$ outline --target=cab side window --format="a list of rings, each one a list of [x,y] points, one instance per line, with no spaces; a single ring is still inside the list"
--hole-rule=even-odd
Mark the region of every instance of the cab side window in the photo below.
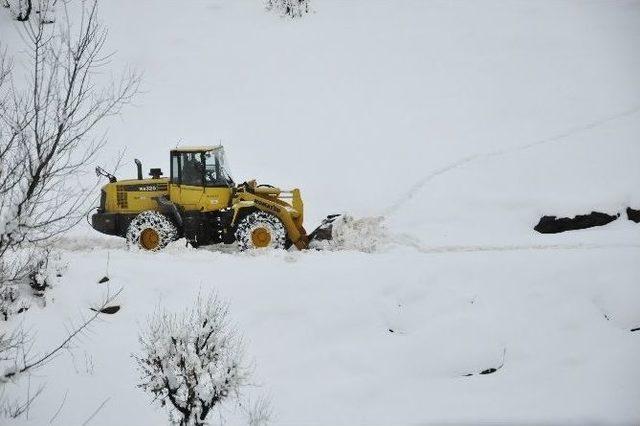
[[[204,181],[204,166],[202,160],[202,153],[193,153],[189,152],[181,154],[181,183],[185,185],[202,186]]]
[[[170,172],[171,176],[171,182],[175,184],[179,184],[180,182],[180,156],[177,154],[173,154],[171,158],[171,168]]]
[[[221,173],[220,166],[219,162],[215,155],[211,152],[204,153],[205,175],[205,186],[210,186],[214,187],[221,186],[227,186],[226,181],[221,177]]]

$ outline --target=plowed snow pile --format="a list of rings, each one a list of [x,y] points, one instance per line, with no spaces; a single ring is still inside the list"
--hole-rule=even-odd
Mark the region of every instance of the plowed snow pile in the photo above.
[[[384,217],[356,218],[347,214],[343,214],[333,222],[332,235],[332,240],[316,241],[312,242],[311,247],[323,250],[351,250],[371,253],[382,249],[389,245],[390,241],[388,231],[383,222]]]

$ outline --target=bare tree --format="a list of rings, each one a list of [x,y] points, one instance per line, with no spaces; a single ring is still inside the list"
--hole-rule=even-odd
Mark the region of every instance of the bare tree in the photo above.
[[[93,188],[81,184],[78,179],[106,142],[104,137],[93,137],[92,132],[105,118],[119,113],[122,107],[129,102],[137,90],[139,79],[137,75],[129,73],[105,89],[99,90],[94,79],[99,69],[107,63],[108,57],[101,54],[108,33],[97,17],[97,2],[91,8],[83,11],[79,28],[74,34],[69,23],[58,33],[53,32],[43,23],[28,23],[25,32],[33,49],[33,68],[32,79],[26,90],[15,97],[4,120],[8,135],[2,154],[3,166],[6,158],[11,176],[0,190],[13,209],[9,222],[14,222],[13,232],[4,232],[4,239],[0,243],[0,254],[13,243],[25,241],[38,242],[67,230],[84,217],[87,199],[93,195]]]
[[[180,315],[171,314],[163,310],[158,311],[150,321],[147,329],[141,334],[142,354],[134,356],[138,364],[141,375],[140,387],[150,393],[155,401],[159,401],[161,406],[169,408],[171,423],[183,425],[203,425],[211,412],[231,397],[238,395],[241,387],[247,383],[248,370],[244,365],[241,341],[230,327],[227,318],[227,307],[214,296],[204,299],[198,298],[193,307]]]
[[[26,79],[13,73],[12,61],[0,45],[0,313],[5,321],[10,314],[28,309],[20,296],[27,290],[40,293],[47,287],[42,270],[47,269],[50,243],[54,238],[77,224],[89,211],[98,182],[87,178],[91,163],[107,142],[99,128],[106,118],[118,114],[138,91],[139,75],[129,72],[105,84],[103,74],[108,68],[110,56],[104,52],[107,30],[98,18],[96,1],[89,5],[82,1],[82,8],[74,26],[65,2],[64,19],[59,25],[47,25],[47,19],[27,19],[19,29],[28,47],[30,71]],[[32,339],[25,331],[4,332],[4,326],[0,333],[0,391],[5,384],[45,364],[84,330],[104,311],[99,310],[56,348],[41,357],[29,357]],[[37,3],[40,16],[48,16],[54,1],[41,0]],[[15,405],[14,415],[24,412],[23,405]],[[30,288],[26,284],[30,281],[36,284]],[[26,398],[27,407],[33,399]]]
[[[32,77],[23,89],[7,82],[10,69],[5,58],[3,68],[4,84],[0,89],[0,106],[2,112],[0,120],[0,261],[5,260],[8,252],[47,241],[74,226],[87,214],[89,202],[93,200],[97,181],[87,184],[88,165],[106,144],[105,136],[96,136],[96,128],[108,117],[118,114],[123,106],[129,103],[137,91],[140,76],[130,72],[101,89],[96,80],[98,74],[108,63],[110,56],[102,53],[108,32],[98,19],[96,1],[90,7],[82,9],[79,25],[74,29],[68,16],[63,25],[53,26],[40,22],[25,22],[24,33],[32,52]]]

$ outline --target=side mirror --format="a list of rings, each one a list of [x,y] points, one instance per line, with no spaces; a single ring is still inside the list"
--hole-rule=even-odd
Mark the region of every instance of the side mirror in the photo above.
[[[98,167],[95,168],[96,175],[99,176],[103,176],[107,178],[112,183],[116,182],[117,181],[116,177],[105,171],[105,170],[98,166]]]

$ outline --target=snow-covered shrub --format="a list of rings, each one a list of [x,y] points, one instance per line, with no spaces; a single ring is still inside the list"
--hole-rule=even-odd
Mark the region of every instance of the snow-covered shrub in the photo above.
[[[1,5],[9,9],[15,20],[25,22],[36,16],[41,23],[51,23],[55,22],[55,6],[58,0],[0,0]]]
[[[138,386],[151,394],[154,401],[159,401],[160,405],[168,408],[170,420],[173,424],[188,425],[204,425],[208,415],[228,399],[238,396],[241,387],[247,383],[248,371],[244,363],[243,348],[241,340],[228,323],[228,307],[214,295],[204,299],[199,296],[194,306],[180,314],[170,313],[162,309],[158,310],[148,323],[147,329],[142,332],[139,339],[142,346],[142,353],[133,355],[137,362],[141,376]]]
[[[276,12],[283,16],[288,16],[292,18],[296,18],[301,17],[305,14],[310,12],[310,4],[309,0],[265,0],[265,6],[267,10]]]
[[[28,267],[28,283],[32,291],[32,296],[42,297],[47,289],[52,287],[54,283],[61,275],[66,266],[62,263],[60,254],[49,249],[45,249],[38,252],[36,256],[31,257]]]
[[[30,17],[33,7],[32,0],[3,0],[3,6],[8,8],[15,19],[19,21],[27,21]]]
[[[7,321],[12,316],[17,313],[25,312],[29,307],[20,296],[18,287],[13,285],[2,285],[0,288],[0,320]],[[0,354],[2,351],[2,346],[3,338],[0,336]]]
[[[44,306],[46,302],[45,294],[46,290],[54,286],[66,268],[59,253],[53,252],[49,249],[35,249],[33,250],[20,250],[16,252],[5,253],[0,258],[0,320],[7,320],[13,315],[28,310],[34,301]]]

